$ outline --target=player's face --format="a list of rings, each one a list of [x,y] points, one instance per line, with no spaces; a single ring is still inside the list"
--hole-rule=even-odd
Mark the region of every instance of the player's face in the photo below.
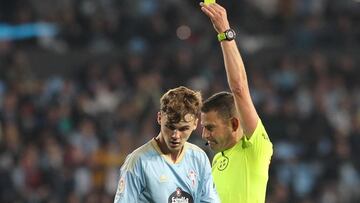
[[[158,120],[161,126],[161,135],[163,140],[166,145],[165,147],[169,150],[169,152],[175,153],[180,151],[181,150],[185,143],[189,138],[191,134],[196,128],[198,120],[194,115],[191,115],[189,121],[183,121],[183,120],[178,123],[172,123],[168,122],[167,117],[163,113],[159,113],[158,118]]]
[[[207,141],[211,149],[217,152],[223,151],[229,148],[230,143],[231,145],[232,137],[232,129],[230,123],[230,121],[225,121],[219,116],[217,112],[213,111],[212,111],[205,113],[201,113],[201,125],[203,129],[202,130],[202,138]]]

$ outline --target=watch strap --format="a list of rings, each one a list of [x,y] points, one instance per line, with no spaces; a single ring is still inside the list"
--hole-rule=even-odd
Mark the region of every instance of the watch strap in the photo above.
[[[221,33],[220,32],[217,36],[219,42],[223,41],[227,39],[225,32]]]

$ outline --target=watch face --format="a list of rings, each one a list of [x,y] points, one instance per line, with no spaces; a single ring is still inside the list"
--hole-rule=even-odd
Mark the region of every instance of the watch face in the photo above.
[[[233,40],[234,39],[236,35],[234,31],[235,30],[230,29],[226,32],[226,36],[228,40]]]

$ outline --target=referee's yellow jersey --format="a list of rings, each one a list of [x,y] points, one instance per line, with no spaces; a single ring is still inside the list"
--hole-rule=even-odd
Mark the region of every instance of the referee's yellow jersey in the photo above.
[[[273,149],[272,144],[260,119],[252,136],[248,140],[245,135],[235,146],[225,151],[216,154],[213,160],[212,172],[216,188],[220,197],[222,203],[265,203],[266,188],[268,177],[268,171]]]

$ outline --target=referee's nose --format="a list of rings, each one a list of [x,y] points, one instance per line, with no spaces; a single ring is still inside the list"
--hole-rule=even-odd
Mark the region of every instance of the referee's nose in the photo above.
[[[210,135],[209,131],[204,127],[202,129],[202,139],[207,140]]]

